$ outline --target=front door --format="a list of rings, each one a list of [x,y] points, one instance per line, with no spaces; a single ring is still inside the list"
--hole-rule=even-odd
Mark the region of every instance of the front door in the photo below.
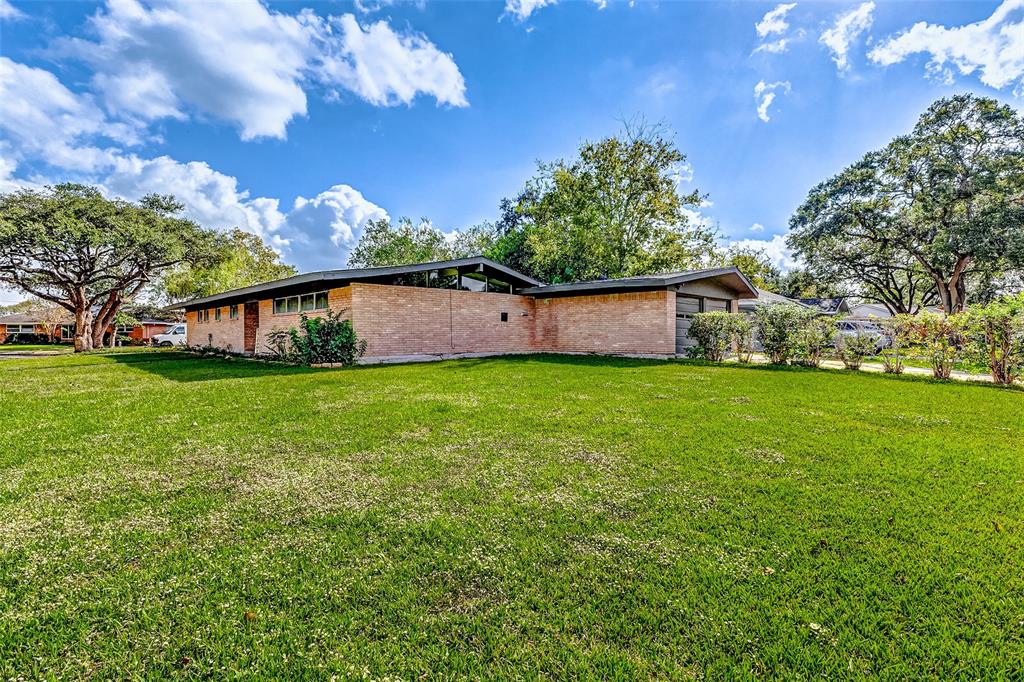
[[[246,302],[244,308],[244,353],[255,353],[256,348],[257,332],[259,325],[259,306],[258,302]]]

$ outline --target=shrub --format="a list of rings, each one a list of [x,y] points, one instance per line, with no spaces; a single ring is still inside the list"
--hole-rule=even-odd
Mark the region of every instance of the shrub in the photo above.
[[[881,321],[882,326],[890,341],[890,345],[879,352],[883,366],[883,373],[903,374],[905,352],[912,340],[913,324],[914,317],[906,314],[899,314]]]
[[[752,320],[747,315],[733,315],[732,325],[733,327],[733,341],[736,345],[737,357],[740,363],[750,363],[752,358],[754,347],[753,324]]]
[[[1024,366],[1024,293],[1014,297],[1007,297],[983,306],[970,306],[965,315],[965,325],[969,343],[967,351],[974,358],[988,366],[994,383],[1001,384],[1011,384],[1020,377]]]
[[[754,314],[754,325],[765,353],[772,364],[786,364],[794,353],[798,334],[804,321],[814,314],[813,312],[792,304],[778,304],[756,307]]]
[[[961,358],[963,345],[964,315],[947,315],[928,312],[918,314],[911,322],[910,336],[918,355],[929,362],[935,378],[948,380],[957,361]]]
[[[351,366],[365,352],[366,341],[358,338],[350,320],[343,318],[344,311],[327,311],[324,317],[309,318],[305,314],[301,314],[299,328],[288,329],[289,347],[288,351],[291,361],[305,365],[325,363],[339,363]]]
[[[854,370],[859,370],[865,358],[873,352],[878,341],[877,336],[859,333],[852,335],[839,335],[836,340],[836,346],[837,354],[847,369]]]
[[[689,336],[697,341],[697,345],[690,353],[695,357],[718,362],[723,361],[734,338],[734,329],[733,320],[737,315],[725,312],[707,312],[694,315],[688,332]]]
[[[797,364],[814,367],[819,367],[822,358],[834,339],[836,332],[834,320],[830,318],[820,317],[809,311],[802,311],[802,317],[799,321],[795,336],[794,357]]]

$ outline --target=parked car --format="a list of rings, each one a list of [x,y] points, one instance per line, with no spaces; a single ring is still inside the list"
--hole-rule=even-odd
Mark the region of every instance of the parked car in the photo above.
[[[877,324],[869,321],[855,320],[841,320],[836,323],[837,336],[851,337],[860,336],[867,336],[876,340],[875,347],[876,353],[890,346],[892,341],[883,328]]]
[[[187,328],[186,324],[176,324],[169,326],[163,333],[152,336],[152,344],[155,346],[165,347],[186,345],[187,333],[186,335]]]

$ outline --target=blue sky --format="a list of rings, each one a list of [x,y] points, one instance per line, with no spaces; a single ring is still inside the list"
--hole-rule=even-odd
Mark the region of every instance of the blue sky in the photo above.
[[[236,225],[261,234],[302,270],[343,266],[365,220],[379,215],[425,217],[447,232],[495,217],[498,201],[520,189],[539,161],[571,156],[581,140],[615,134],[623,119],[639,116],[671,126],[693,174],[685,189],[697,187],[711,198],[698,217],[716,224],[727,241],[755,240],[785,265],[780,239],[790,214],[814,184],[913,125],[918,115],[937,97],[970,90],[1024,107],[1024,2],[651,2],[510,0],[506,3],[452,2],[165,2],[52,3],[0,0],[0,189],[69,179],[94,182],[110,193],[134,199],[149,191],[172,192],[184,200],[194,218],[219,229]]]

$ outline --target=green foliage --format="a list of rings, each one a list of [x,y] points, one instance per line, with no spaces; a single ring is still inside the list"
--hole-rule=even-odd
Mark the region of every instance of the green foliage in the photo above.
[[[754,311],[754,326],[765,353],[772,364],[786,364],[794,355],[797,350],[801,330],[806,322],[814,313],[802,307],[788,304],[758,306]]]
[[[679,172],[686,158],[661,128],[642,125],[628,126],[622,135],[582,144],[575,159],[540,164],[538,172],[518,198],[513,229],[502,236],[505,255],[509,255],[507,247],[513,245],[525,252],[526,273],[545,281],[561,282],[606,277],[610,278],[687,269],[709,262],[715,254],[715,234],[704,226],[688,224],[686,210],[701,205],[700,193],[680,194],[678,187]]]
[[[760,290],[778,293],[781,285],[781,272],[772,262],[763,249],[733,245],[729,248],[724,257],[723,265],[736,267]]]
[[[322,317],[311,317],[301,314],[299,328],[292,327],[288,330],[289,346],[288,358],[295,363],[308,366],[313,364],[328,363],[339,363],[352,366],[365,351],[367,341],[358,338],[350,320],[344,317],[344,311],[329,311]]]
[[[994,383],[1011,384],[1020,377],[1024,368],[1024,293],[1013,297],[1006,297],[983,306],[977,305],[969,307],[965,314],[965,328],[969,341],[968,354],[978,361],[988,366]]]
[[[911,318],[909,334],[916,354],[928,362],[932,369],[934,378],[948,379],[951,375],[955,365],[963,356],[964,342],[963,334],[966,320],[963,315],[947,315],[925,312]]]
[[[937,100],[920,118],[912,133],[895,139],[883,149],[871,152],[836,176],[815,187],[791,220],[790,245],[812,268],[840,280],[858,284],[867,295],[882,302],[895,312],[912,313],[920,306],[937,300],[946,312],[960,312],[968,299],[968,283],[1024,263],[1024,204],[1019,200],[1024,192],[1024,122],[1013,108],[988,98],[964,95]]]
[[[831,346],[836,334],[834,319],[817,315],[812,311],[804,310],[804,314],[796,320],[797,326],[795,333],[793,356],[795,362],[805,366],[818,367],[827,351]]]
[[[859,370],[865,358],[871,355],[874,351],[878,340],[874,335],[858,332],[852,335],[837,335],[835,342],[837,355],[847,369],[854,370]]]
[[[718,362],[724,360],[734,337],[734,329],[733,320],[740,316],[725,312],[707,312],[694,314],[689,330],[689,336],[697,341],[697,346],[692,349],[692,356]]]
[[[751,362],[754,349],[754,325],[752,320],[749,316],[740,314],[734,314],[732,322],[733,341],[736,347],[738,361],[745,364]]]
[[[295,275],[297,271],[294,267],[280,262],[280,256],[257,235],[236,229],[225,235],[218,235],[213,251],[209,258],[193,263],[183,263],[178,267],[168,271],[159,281],[156,289],[172,301],[178,301],[207,296]]]
[[[843,290],[832,281],[827,273],[815,272],[800,268],[794,268],[779,276],[777,294],[793,299],[812,298],[832,298],[844,295]]]
[[[452,248],[441,231],[435,228],[424,218],[416,225],[408,218],[403,217],[394,225],[389,218],[381,218],[368,222],[356,246],[349,257],[348,266],[353,268],[391,266],[447,260],[452,258]]]

